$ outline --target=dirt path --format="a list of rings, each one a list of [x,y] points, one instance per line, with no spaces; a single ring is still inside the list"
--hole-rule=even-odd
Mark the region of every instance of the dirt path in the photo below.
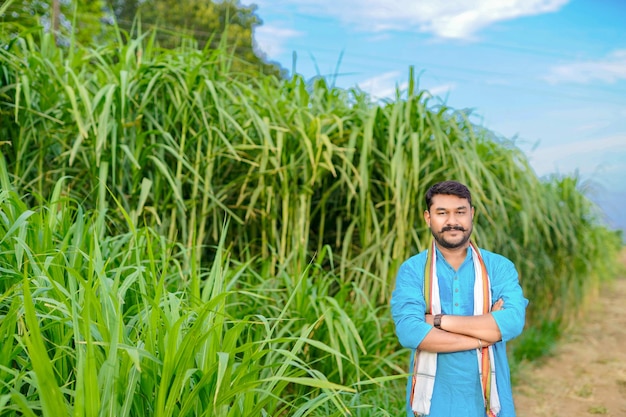
[[[514,391],[517,413],[517,417],[587,417],[596,415],[614,417],[626,417],[626,278],[621,278],[604,287],[597,302],[592,306],[586,318],[582,320],[579,327],[574,327],[562,340],[556,350],[554,355],[541,364],[522,369],[519,381]]]

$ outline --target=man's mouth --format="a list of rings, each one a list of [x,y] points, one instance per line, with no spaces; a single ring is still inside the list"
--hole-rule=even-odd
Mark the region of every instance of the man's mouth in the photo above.
[[[447,232],[450,231],[455,232],[453,231],[465,232],[465,229],[459,226],[448,226],[441,229],[441,233]]]

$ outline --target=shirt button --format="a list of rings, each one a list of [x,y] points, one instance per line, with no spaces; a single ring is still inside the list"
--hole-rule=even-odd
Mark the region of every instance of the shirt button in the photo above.
[[[459,303],[455,303],[455,306],[458,307],[459,305]]]
[[[456,276],[455,275],[454,280],[458,280],[458,276]]]
[[[455,292],[458,293],[459,291],[458,287],[457,289],[456,287]]]

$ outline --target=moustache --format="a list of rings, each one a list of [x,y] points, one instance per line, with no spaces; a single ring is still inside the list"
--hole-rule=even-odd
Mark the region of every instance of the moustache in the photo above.
[[[446,226],[442,228],[440,233],[442,233],[448,231],[455,230],[459,231],[464,232],[467,230],[460,226]]]

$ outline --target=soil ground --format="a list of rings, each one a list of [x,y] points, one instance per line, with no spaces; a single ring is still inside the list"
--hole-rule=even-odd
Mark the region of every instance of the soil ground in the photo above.
[[[517,417],[588,417],[593,416],[626,417],[626,277],[621,277],[604,286],[586,315],[577,324],[567,331],[550,357],[534,365],[524,365],[520,371],[518,382],[514,390]],[[622,261],[626,262],[626,252],[623,252]]]

